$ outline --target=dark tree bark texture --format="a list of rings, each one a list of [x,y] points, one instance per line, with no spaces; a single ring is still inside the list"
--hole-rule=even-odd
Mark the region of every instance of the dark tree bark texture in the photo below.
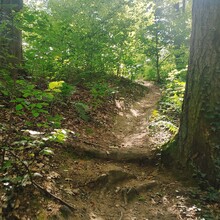
[[[16,66],[21,62],[22,58],[22,44],[21,31],[15,28],[14,23],[13,12],[18,12],[16,11],[22,10],[21,9],[23,5],[23,1],[21,0],[0,0],[0,53],[0,66],[4,68],[8,68],[9,67],[12,69],[16,69]]]
[[[220,0],[194,0],[193,5],[193,18],[191,40],[190,58],[189,63],[187,80],[180,128],[178,138],[178,147],[174,150],[176,159],[184,166],[189,168],[190,167],[206,175],[206,177],[212,185],[219,187],[220,179]]]
[[[186,5],[186,0],[182,0],[182,12],[185,13]]]

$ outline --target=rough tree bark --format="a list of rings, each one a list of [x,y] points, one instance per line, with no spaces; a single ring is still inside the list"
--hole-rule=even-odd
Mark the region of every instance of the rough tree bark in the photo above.
[[[17,12],[18,11],[22,9],[23,4],[23,0],[0,0],[0,66],[8,69],[9,67],[12,69],[16,69],[16,66],[21,62],[22,58],[22,44],[21,31],[15,28],[14,23],[13,11]]]
[[[206,175],[207,180],[213,185],[219,187],[220,179],[220,12],[220,0],[194,0],[193,5],[193,18],[190,55],[187,80],[180,128],[178,136],[178,144],[170,151],[174,158],[183,166],[194,169]]]
[[[185,13],[186,5],[186,0],[182,0],[182,12]]]

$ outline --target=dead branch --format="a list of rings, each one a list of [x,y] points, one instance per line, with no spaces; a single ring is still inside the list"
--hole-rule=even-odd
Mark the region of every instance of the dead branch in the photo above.
[[[27,164],[23,162],[20,158],[11,151],[8,152],[15,158],[24,166],[27,171],[27,173],[29,177],[31,184],[34,186],[46,195],[58,201],[63,205],[67,206],[69,208],[73,211],[77,210],[70,204],[66,202],[60,198],[49,192],[33,180],[33,178],[30,170]]]

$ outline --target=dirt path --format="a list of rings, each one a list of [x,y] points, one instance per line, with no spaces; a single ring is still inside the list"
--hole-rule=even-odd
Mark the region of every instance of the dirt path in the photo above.
[[[53,164],[57,164],[52,168],[53,172],[45,174],[47,180],[44,184],[44,187],[70,204],[75,204],[76,211],[72,212],[65,206],[60,206],[52,202],[48,203],[41,212],[41,219],[62,219],[85,220],[179,220],[184,219],[188,220],[199,219],[201,209],[195,205],[190,195],[197,190],[187,181],[179,181],[168,171],[163,169],[156,164],[148,163],[140,163],[150,161],[152,157],[155,159],[154,153],[155,144],[150,135],[147,128],[149,118],[160,97],[160,89],[152,83],[146,82],[143,84],[149,89],[142,98],[126,106],[125,99],[119,98],[116,102],[118,113],[110,130],[105,130],[96,138],[96,142],[87,141],[75,143],[75,152],[90,155],[86,160],[84,156],[79,158],[72,155],[73,146],[71,143],[66,149],[66,153],[62,153],[64,149],[58,149]]]
[[[161,96],[159,87],[155,85],[151,82],[143,82],[142,84],[148,88],[149,90],[141,100],[135,102],[127,108],[125,108],[124,103],[116,100],[116,105],[120,110],[119,115],[116,117],[114,126],[112,130],[114,134],[119,141],[118,145],[123,149],[121,150],[131,149],[145,152],[151,150],[153,144],[149,135],[148,129],[147,128],[150,116],[152,112],[156,107],[157,103]]]
[[[37,211],[37,219],[55,219],[62,220],[66,219],[73,220],[162,220],[196,220],[200,214],[201,210],[200,206],[196,206],[191,195],[195,195],[197,188],[192,186],[188,181],[178,181],[169,171],[162,169],[157,166],[144,166],[133,163],[122,162],[122,163],[90,158],[86,159],[76,158],[74,160],[67,148],[67,153],[63,155],[63,149],[57,151],[58,156],[54,159],[51,169],[54,170],[43,175],[47,180],[43,183],[43,187],[69,204],[75,207],[75,211],[71,211],[69,208],[54,201],[45,202],[45,199],[41,205],[42,209]],[[45,166],[51,166],[49,163]]]
[[[154,139],[149,133],[147,127],[150,116],[160,97],[160,89],[155,85],[145,81],[145,85],[148,89],[142,98],[133,102],[128,105],[123,98],[116,99],[116,105],[118,109],[118,113],[112,122],[112,126],[109,125],[109,129],[101,130],[96,130],[97,135],[88,140],[81,139],[77,142],[75,138],[68,144],[64,146],[58,146],[55,150],[55,154],[51,159],[47,158],[37,165],[41,171],[35,180],[46,190],[70,205],[76,207],[74,211],[56,200],[50,199],[41,196],[38,190],[28,195],[22,194],[14,202],[19,208],[13,212],[15,216],[22,216],[22,218],[10,218],[8,219],[67,220],[193,220],[206,219],[201,217],[201,213],[207,212],[208,209],[218,210],[219,204],[206,202],[204,194],[189,181],[181,177],[181,181],[169,171],[160,166],[155,157],[154,148],[156,147]],[[210,219],[220,219],[219,213],[215,213]],[[41,199],[36,202],[36,198]],[[27,203],[24,202],[26,197]],[[200,196],[204,196],[201,200]]]
[[[157,147],[157,145],[150,134],[149,136],[148,125],[149,119],[153,110],[156,109],[157,102],[159,101],[161,95],[159,87],[152,82],[142,82],[142,86],[145,86],[144,94],[142,98],[132,102],[133,103],[128,103],[126,99],[122,97],[115,100],[115,104],[117,108],[117,114],[113,117],[112,121],[112,125],[109,125],[110,129],[105,130],[101,130],[101,133],[94,139],[96,140],[91,142],[85,141],[81,141],[73,146],[70,142],[71,147],[75,149],[76,153],[87,154],[97,158],[108,159],[116,161],[150,161],[154,160],[155,156],[155,150]]]

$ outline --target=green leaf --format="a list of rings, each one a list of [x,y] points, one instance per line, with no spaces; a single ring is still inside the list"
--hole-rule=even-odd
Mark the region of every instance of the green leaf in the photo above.
[[[17,104],[19,105],[16,105],[15,109],[17,110],[15,111],[19,111],[24,108],[23,107],[21,104]]]
[[[38,117],[39,116],[39,112],[33,111],[32,110],[32,114],[34,117]]]
[[[22,98],[17,98],[10,101],[11,102],[13,103],[18,102],[23,102],[25,100]]]
[[[23,96],[24,97],[26,98],[32,94],[28,93],[24,93]]]
[[[53,91],[57,92],[56,89],[59,90],[60,93],[60,90],[56,88],[58,88],[62,87],[62,83],[63,85],[64,81],[53,81],[55,82],[50,82],[49,85],[49,89],[51,90],[55,90]]]
[[[42,108],[42,104],[41,103],[37,103],[36,106],[36,107],[41,109]]]
[[[9,161],[4,161],[3,168],[6,169],[13,167],[12,166],[12,161],[8,160]]]
[[[49,148],[48,147],[44,148],[41,152],[40,150],[40,154],[47,155],[52,155],[55,153]]]

